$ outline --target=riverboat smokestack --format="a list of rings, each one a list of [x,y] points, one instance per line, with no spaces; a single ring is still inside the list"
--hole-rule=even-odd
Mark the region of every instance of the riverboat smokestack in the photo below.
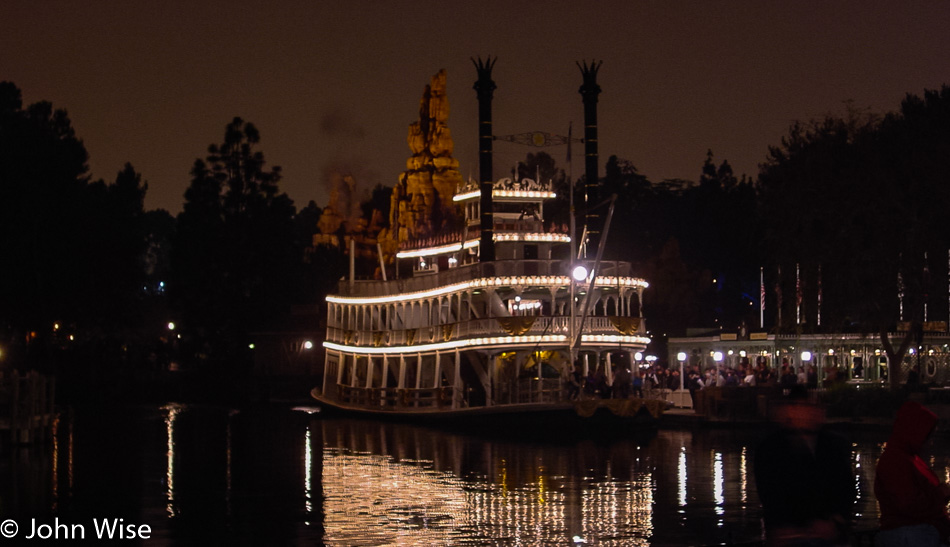
[[[589,65],[585,62],[577,64],[581,71],[583,78],[583,84],[578,91],[583,97],[585,127],[584,131],[585,155],[585,222],[589,239],[586,249],[597,249],[601,233],[600,215],[591,208],[599,203],[598,150],[597,123],[597,103],[601,89],[595,80],[602,61],[592,61]]]
[[[472,60],[476,67],[478,78],[473,87],[477,93],[479,106],[478,113],[479,125],[478,129],[480,198],[480,246],[479,261],[484,262],[494,261],[495,257],[493,234],[493,206],[492,195],[493,185],[492,146],[493,142],[491,104],[494,90],[496,86],[491,76],[491,71],[498,58],[489,56],[484,61],[480,58]]]

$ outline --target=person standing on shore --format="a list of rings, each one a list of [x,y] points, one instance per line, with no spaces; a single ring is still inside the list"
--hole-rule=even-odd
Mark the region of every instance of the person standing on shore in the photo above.
[[[874,492],[879,502],[881,531],[875,536],[875,547],[909,546],[922,547],[944,545],[950,537],[950,518],[947,513],[947,504],[950,499],[950,486],[939,480],[920,455],[921,450],[932,434],[937,423],[936,415],[921,404],[913,401],[907,401],[899,409],[893,427],[892,433],[878,462],[874,487]]]
[[[809,402],[807,388],[797,384],[778,408],[775,415],[778,428],[758,445],[754,458],[754,472],[757,490],[762,506],[766,545],[770,547],[830,547],[848,544],[852,514],[856,495],[849,443],[842,437],[823,428],[825,418],[824,411],[819,405]]]

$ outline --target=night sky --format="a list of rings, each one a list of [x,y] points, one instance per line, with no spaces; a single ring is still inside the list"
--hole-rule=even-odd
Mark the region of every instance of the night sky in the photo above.
[[[67,110],[90,155],[91,175],[111,182],[125,162],[131,162],[150,184],[145,207],[180,212],[193,160],[205,157],[208,144],[221,142],[226,124],[236,115],[256,124],[262,134],[261,149],[270,164],[284,167],[282,187],[301,209],[310,199],[326,204],[326,172],[333,168],[354,171],[362,187],[395,183],[408,158],[407,127],[417,116],[422,89],[439,69],[447,69],[451,127],[463,177],[477,176],[475,72],[470,57],[496,55],[494,128],[497,135],[540,130],[564,135],[573,121],[575,137],[582,135],[581,77],[575,61],[601,60],[599,112],[601,168],[610,154],[632,161],[644,175],[657,182],[667,178],[697,179],[708,148],[718,163],[727,158],[737,174],[755,175],[770,145],[778,144],[792,122],[845,112],[845,100],[880,113],[896,109],[907,92],[918,94],[950,81],[950,1],[917,2],[839,1],[544,2],[246,1],[62,1],[4,0],[0,5],[0,79],[17,83],[26,104],[46,99]],[[496,143],[496,176],[535,148]],[[575,149],[574,176],[583,172],[579,146]],[[546,149],[564,166],[564,148]]]

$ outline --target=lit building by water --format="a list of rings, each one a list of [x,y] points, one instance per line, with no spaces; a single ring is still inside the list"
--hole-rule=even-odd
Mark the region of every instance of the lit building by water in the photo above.
[[[814,366],[820,382],[825,381],[833,370],[839,379],[858,384],[882,384],[888,379],[887,358],[879,335],[841,334],[830,333],[826,334],[780,335],[763,333],[752,333],[745,337],[729,334],[709,336],[670,338],[668,347],[671,366],[684,368],[697,367],[701,370],[755,366],[760,363],[773,370],[778,370],[784,363],[796,368]],[[943,332],[925,332],[918,343],[910,347],[904,356],[901,365],[901,383],[905,382],[909,371],[918,367],[920,382],[927,384],[943,385],[950,382],[950,334]],[[896,345],[905,333],[899,332],[890,334]]]

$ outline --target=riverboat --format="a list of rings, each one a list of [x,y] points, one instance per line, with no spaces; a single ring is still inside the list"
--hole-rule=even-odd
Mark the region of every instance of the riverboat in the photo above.
[[[634,357],[648,345],[641,303],[648,282],[632,275],[630,263],[573,258],[573,250],[553,259],[555,247],[570,244],[570,235],[544,227],[544,202],[555,197],[550,185],[529,179],[502,179],[493,184],[493,233],[496,261],[478,262],[480,240],[464,232],[438,239],[407,243],[396,255],[397,262],[411,261],[413,275],[398,280],[341,280],[337,293],[329,296],[324,382],[311,395],[330,410],[341,410],[379,417],[436,421],[481,421],[491,418],[531,422],[542,416],[554,417],[554,423],[585,422],[595,416],[612,421],[658,419],[667,401],[632,396],[632,372],[638,364]],[[479,223],[479,193],[470,182],[453,197],[465,212],[465,227]],[[590,385],[587,378],[601,380]]]
[[[502,421],[517,431],[537,431],[545,425],[556,430],[577,424],[655,421],[669,403],[653,397],[632,397],[632,376],[649,341],[640,305],[647,282],[633,275],[630,263],[601,260],[613,210],[613,199],[598,204],[596,184],[585,186],[585,219],[581,245],[574,245],[574,191],[569,192],[572,226],[544,222],[544,203],[556,198],[552,181],[528,178],[513,170],[511,177],[492,180],[492,141],[499,139],[545,145],[551,142],[569,145],[573,139],[540,133],[495,137],[491,131],[492,68],[496,59],[477,60],[479,111],[479,180],[464,182],[451,155],[453,146],[447,124],[448,109],[444,70],[435,76],[423,95],[419,120],[410,126],[408,142],[413,154],[391,197],[389,243],[396,243],[390,264],[378,243],[380,280],[360,281],[353,275],[354,248],[350,249],[351,273],[327,299],[328,309],[324,379],[311,395],[327,408],[377,417],[449,422],[454,426]],[[596,104],[598,63],[580,65],[584,83],[586,181],[597,180]],[[609,201],[605,222],[599,216]],[[447,226],[461,227],[449,233]]]

